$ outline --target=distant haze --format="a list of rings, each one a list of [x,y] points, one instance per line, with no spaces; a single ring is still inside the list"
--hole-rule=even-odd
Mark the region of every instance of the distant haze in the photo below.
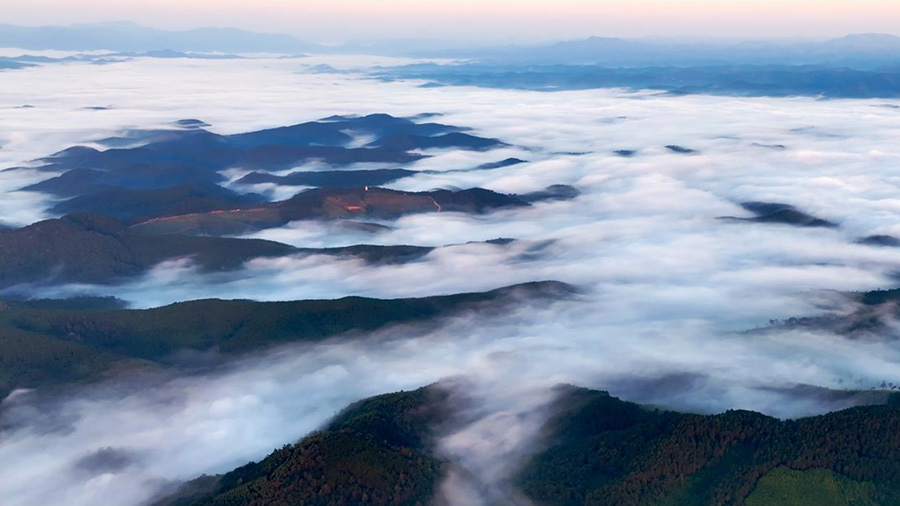
[[[27,25],[60,25],[117,21],[130,21],[157,28],[181,30],[205,26],[226,26],[264,32],[290,34],[304,40],[325,43],[336,43],[365,39],[443,39],[456,41],[505,43],[578,38],[594,35],[625,37],[826,38],[854,33],[875,32],[900,35],[900,3],[893,0],[830,1],[826,0],[740,1],[610,0],[555,1],[471,0],[340,0],[330,1],[274,0],[10,0],[4,3],[4,22]]]

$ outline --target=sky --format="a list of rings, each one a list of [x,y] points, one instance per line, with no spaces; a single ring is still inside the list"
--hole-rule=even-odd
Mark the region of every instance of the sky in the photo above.
[[[335,0],[329,1],[277,0],[8,0],[4,4],[3,22],[16,24],[35,25],[130,21],[157,28],[178,30],[207,26],[226,26],[271,33],[288,33],[305,40],[337,43],[352,40],[419,38],[502,43],[577,38],[594,35],[624,37],[806,38],[823,39],[854,33],[885,33],[900,35],[900,2],[893,0],[739,0],[735,1],[617,0],[478,0]]]

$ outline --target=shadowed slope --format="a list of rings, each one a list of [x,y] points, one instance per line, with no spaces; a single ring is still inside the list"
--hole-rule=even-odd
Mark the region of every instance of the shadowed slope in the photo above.
[[[264,302],[211,299],[183,302],[153,309],[75,310],[46,308],[23,302],[4,302],[0,314],[0,323],[4,368],[0,390],[4,396],[14,389],[100,378],[114,365],[122,360],[142,359],[154,362],[163,361],[174,353],[183,350],[203,351],[216,350],[231,356],[288,342],[314,342],[342,334],[370,332],[388,325],[413,322],[435,322],[437,318],[468,310],[501,309],[519,301],[534,299],[555,299],[571,295],[574,289],[560,282],[546,281],[512,286],[484,292],[401,299],[379,299],[352,297],[330,300],[312,300],[285,302]],[[65,357],[66,365],[61,369],[57,357]],[[49,376],[35,375],[37,371],[53,371]]]
[[[900,496],[900,399],[896,393],[889,406],[867,406],[786,422],[749,411],[730,411],[717,415],[697,415],[656,410],[612,397],[603,392],[561,385],[552,416],[543,429],[546,446],[528,461],[516,482],[530,499],[544,505],[710,505],[743,504],[759,481],[787,468],[802,473],[815,468],[840,473],[861,504],[893,505]],[[434,439],[453,423],[454,406],[441,384],[413,391],[378,396],[353,404],[320,431],[228,474],[194,480],[169,499],[156,503],[188,506],[290,504],[329,505],[365,501],[375,504],[413,504],[411,498],[392,495],[401,490],[417,490],[416,500],[425,505],[434,499],[437,474],[452,464],[436,457]],[[767,505],[789,505],[794,491],[765,486]]]

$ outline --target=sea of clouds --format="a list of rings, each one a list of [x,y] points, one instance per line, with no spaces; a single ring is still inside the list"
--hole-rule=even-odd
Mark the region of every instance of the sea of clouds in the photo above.
[[[0,83],[0,169],[131,128],[150,128],[185,118],[204,119],[216,133],[233,133],[296,123],[338,114],[443,114],[430,120],[474,128],[474,134],[499,138],[512,146],[487,152],[446,150],[410,165],[425,172],[388,185],[401,190],[483,187],[506,193],[526,193],[557,183],[574,185],[583,193],[575,199],[480,215],[436,213],[403,217],[378,234],[351,232],[323,223],[297,222],[253,235],[302,247],[327,247],[363,243],[438,246],[421,260],[399,265],[369,265],[359,260],[312,254],[253,260],[234,273],[200,274],[186,258],[166,261],[141,278],[120,286],[67,285],[34,289],[33,296],[115,295],[140,308],[205,297],[283,300],[360,295],[393,298],[486,290],[527,281],[554,279],[577,285],[582,292],[571,300],[521,306],[502,315],[467,314],[426,326],[402,326],[359,338],[283,348],[209,370],[123,378],[57,397],[25,392],[3,402],[9,424],[0,439],[0,503],[12,505],[139,505],[173,482],[228,470],[315,430],[348,403],[370,395],[418,387],[449,378],[466,378],[471,420],[445,435],[438,450],[457,464],[440,489],[444,504],[525,503],[507,484],[533,445],[552,398],[551,386],[563,382],[604,389],[629,400],[707,413],[742,407],[782,417],[803,416],[846,407],[846,401],[798,396],[795,386],[869,389],[885,381],[900,382],[900,348],[891,340],[851,340],[823,330],[746,331],[784,317],[848,313],[854,306],[840,292],[895,287],[900,261],[897,249],[854,244],[871,234],[900,235],[900,111],[886,101],[678,96],[611,90],[544,93],[459,87],[421,88],[417,82],[384,82],[367,78],[366,68],[403,62],[354,56],[219,61],[142,59],[109,65],[63,64],[5,72]],[[49,176],[28,171],[0,172],[0,221],[17,227],[45,218],[50,197],[14,190]],[[840,225],[836,229],[728,222],[719,216],[750,216],[737,204],[746,201],[783,202]],[[494,170],[463,170],[513,156],[528,162]],[[501,237],[517,239],[509,245],[468,243]],[[698,151],[685,156],[664,148],[674,143]],[[307,72],[324,62],[344,73]],[[637,150],[632,158],[615,155],[619,149]],[[274,188],[274,195],[289,196],[293,188]]]

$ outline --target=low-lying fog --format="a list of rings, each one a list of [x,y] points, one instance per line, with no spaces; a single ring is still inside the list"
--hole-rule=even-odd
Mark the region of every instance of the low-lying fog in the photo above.
[[[430,171],[388,186],[406,190],[480,186],[507,193],[524,193],[562,182],[582,190],[580,198],[480,216],[439,213],[402,217],[383,233],[367,235],[320,223],[298,222],[254,235],[303,247],[339,246],[359,243],[443,246],[417,262],[379,266],[321,255],[252,260],[238,272],[212,275],[195,272],[187,259],[165,262],[141,279],[122,286],[69,286],[35,289],[33,295],[111,294],[141,308],[205,297],[280,300],[345,296],[402,297],[485,290],[526,281],[555,279],[580,286],[581,296],[554,304],[526,305],[501,316],[454,318],[435,329],[415,326],[384,330],[367,339],[287,347],[204,374],[125,379],[88,388],[63,399],[43,399],[33,391],[6,401],[3,413],[15,428],[5,429],[0,446],[0,503],[11,505],[140,505],[167,482],[229,470],[310,432],[351,401],[375,394],[418,387],[449,377],[465,376],[483,414],[442,441],[441,450],[486,482],[470,488],[459,475],[450,476],[443,498],[452,504],[471,503],[511,474],[540,423],[551,385],[564,382],[608,390],[626,399],[706,413],[744,407],[787,418],[845,407],[840,402],[799,396],[791,387],[800,384],[831,388],[870,388],[884,381],[900,382],[900,351],[895,342],[854,341],[822,331],[743,332],[774,319],[851,310],[837,291],[896,287],[900,250],[853,244],[871,234],[900,235],[900,112],[877,101],[670,96],[609,90],[545,93],[455,87],[419,88],[418,83],[380,82],[358,73],[304,73],[307,66],[326,62],[335,67],[361,68],[371,62],[347,57],[217,61],[145,59],[109,65],[69,64],[3,72],[0,167],[9,167],[124,128],[147,128],[184,118],[199,118],[223,134],[291,124],[337,114],[438,112],[442,123],[473,127],[477,134],[501,139],[514,147],[487,152],[443,151],[410,167]],[[0,173],[0,217],[6,225],[23,225],[43,218],[48,198],[12,190],[49,176],[17,171]],[[841,224],[837,229],[727,222],[719,216],[750,216],[736,204],[750,200],[789,203],[810,214]],[[496,170],[458,171],[514,155],[529,162]],[[501,237],[518,239],[509,245],[464,243]],[[666,144],[697,149],[697,154],[674,154]],[[637,150],[631,158],[612,153],[620,149]]]

